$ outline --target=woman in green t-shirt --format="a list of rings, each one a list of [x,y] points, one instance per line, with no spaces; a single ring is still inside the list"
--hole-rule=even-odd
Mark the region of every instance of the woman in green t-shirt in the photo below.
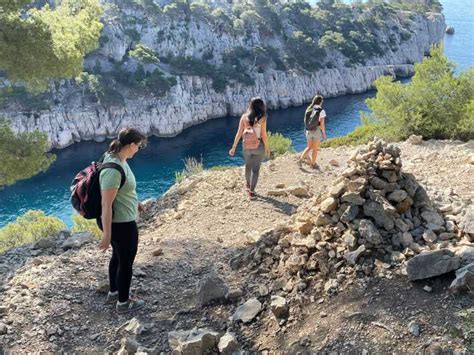
[[[112,244],[112,255],[109,265],[109,275],[110,289],[107,299],[108,304],[117,301],[116,307],[117,313],[125,313],[142,308],[145,301],[130,299],[129,294],[134,260],[137,252],[138,242],[138,230],[136,222],[139,212],[143,208],[139,202],[136,191],[136,182],[135,177],[128,164],[127,160],[132,158],[146,144],[146,137],[137,130],[132,128],[125,128],[120,131],[117,139],[113,140],[108,150],[105,154],[103,162],[113,162],[118,164],[122,167],[125,174],[125,182],[121,188],[122,175],[119,170],[111,168],[103,169],[100,174],[100,181],[102,205],[102,214],[98,223],[103,232],[103,236],[98,248],[105,252]]]

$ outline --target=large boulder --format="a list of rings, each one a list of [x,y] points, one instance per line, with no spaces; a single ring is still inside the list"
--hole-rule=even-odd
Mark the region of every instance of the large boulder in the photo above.
[[[71,237],[66,239],[63,243],[62,246],[63,250],[75,249],[79,249],[80,248],[85,244],[93,240],[94,240],[94,238],[92,234],[88,232],[82,232],[78,233],[74,233]]]
[[[234,334],[228,332],[222,336],[219,341],[218,345],[219,353],[225,355],[230,355],[239,352],[240,348],[240,346]]]
[[[225,295],[228,293],[228,288],[225,282],[213,272],[211,272],[198,282],[197,289],[196,303],[201,307],[206,305],[214,301],[219,301],[225,299]]]
[[[168,341],[171,348],[183,355],[200,355],[215,348],[219,339],[219,333],[206,329],[201,329],[195,328],[191,330],[174,331],[168,333]]]
[[[451,251],[449,250],[443,249],[434,251],[421,253],[408,261],[407,266],[407,270],[408,278],[413,281],[415,280],[419,280],[441,275],[449,272],[458,269],[460,265],[460,258]]]

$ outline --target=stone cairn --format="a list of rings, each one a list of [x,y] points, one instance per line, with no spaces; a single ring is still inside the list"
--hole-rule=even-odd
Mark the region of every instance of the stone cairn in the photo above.
[[[289,225],[281,225],[260,235],[255,241],[255,248],[231,260],[231,267],[238,268],[244,264],[256,273],[269,273],[274,280],[273,290],[304,290],[310,283],[313,288],[330,293],[359,276],[377,275],[392,278],[394,273],[407,275],[411,281],[439,275],[460,268],[460,258],[448,249],[457,243],[461,235],[454,221],[446,221],[433,207],[425,190],[411,174],[403,173],[399,147],[377,139],[355,152],[348,162],[348,166],[334,183],[327,195],[314,198],[309,205],[300,207]]]

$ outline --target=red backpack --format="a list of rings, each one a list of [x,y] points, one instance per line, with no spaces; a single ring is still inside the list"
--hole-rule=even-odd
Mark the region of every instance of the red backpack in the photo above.
[[[87,167],[79,172],[73,180],[70,187],[71,195],[70,199],[73,207],[80,215],[87,219],[101,218],[101,194],[99,176],[100,178],[100,172],[104,169],[110,168],[118,170],[121,175],[121,180],[120,189],[124,185],[126,178],[124,170],[119,164],[112,162],[103,163],[103,157],[97,162],[93,162]]]

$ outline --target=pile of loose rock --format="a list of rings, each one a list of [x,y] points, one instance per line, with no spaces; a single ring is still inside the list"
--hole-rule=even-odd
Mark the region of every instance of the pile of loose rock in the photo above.
[[[453,282],[457,291],[464,288],[473,290],[474,268],[470,263],[474,262],[473,248],[464,251],[462,256],[454,253],[462,238],[468,243],[474,235],[463,226],[469,224],[465,219],[462,226],[458,226],[458,214],[465,213],[464,206],[450,207],[440,211],[434,208],[426,191],[412,175],[402,172],[400,149],[395,145],[386,143],[381,140],[375,140],[354,153],[348,162],[348,166],[334,183],[327,195],[316,197],[293,217],[291,226],[281,226],[265,232],[257,238],[255,248],[231,260],[233,269],[245,264],[260,273],[269,273],[274,280],[273,289],[282,289],[288,291],[305,289],[310,282],[313,287],[332,293],[345,283],[352,283],[356,276],[377,275],[392,278],[394,273],[407,274],[410,280],[424,279],[456,270],[465,264],[469,267],[457,274],[467,275],[464,280]]]

